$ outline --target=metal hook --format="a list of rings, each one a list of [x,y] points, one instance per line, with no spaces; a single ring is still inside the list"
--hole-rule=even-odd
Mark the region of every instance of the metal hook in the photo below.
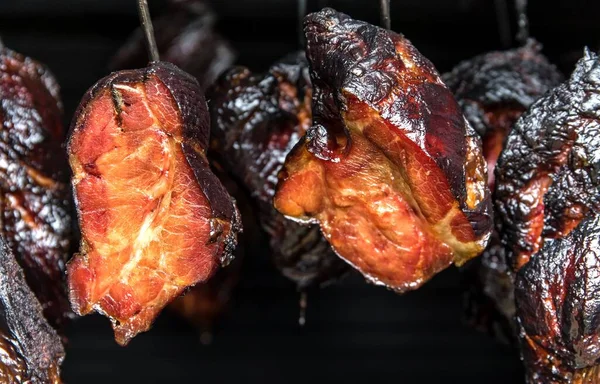
[[[148,6],[147,0],[138,0],[138,8],[141,25],[144,32],[146,44],[148,52],[149,57],[151,61],[158,61],[160,60],[152,23]]]
[[[380,0],[380,26],[386,29],[389,30],[391,29],[390,3],[390,0]]]

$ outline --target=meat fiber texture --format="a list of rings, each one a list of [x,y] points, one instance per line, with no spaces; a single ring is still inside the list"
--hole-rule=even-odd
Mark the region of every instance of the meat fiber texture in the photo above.
[[[478,137],[463,116],[456,101],[431,63],[403,36],[351,18],[329,8],[305,17],[305,30],[313,91],[313,125],[286,158],[274,200],[275,208],[290,218],[306,224],[319,224],[324,235],[338,255],[356,268],[370,281],[400,292],[415,289],[454,262],[459,265],[480,254],[487,244],[492,228],[491,206],[485,164]]]
[[[112,321],[117,342],[124,345],[138,333],[149,329],[154,319],[167,304],[187,288],[210,278],[221,265],[228,265],[242,224],[234,201],[210,169],[205,154],[209,138],[209,118],[205,100],[197,80],[174,65],[162,62],[153,62],[148,67],[137,70],[116,72],[101,80],[86,93],[74,118],[69,145],[69,159],[74,175],[72,180],[82,235],[80,251],[68,265],[70,300],[76,312],[83,315],[95,310],[109,317]]]

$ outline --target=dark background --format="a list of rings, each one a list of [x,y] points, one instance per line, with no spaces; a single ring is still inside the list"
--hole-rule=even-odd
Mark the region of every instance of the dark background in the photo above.
[[[211,346],[202,345],[196,330],[170,313],[162,313],[151,331],[135,338],[127,348],[118,347],[113,340],[109,322],[98,316],[88,316],[74,323],[67,332],[70,340],[63,369],[66,383],[155,383],[178,382],[233,383],[303,383],[314,381],[365,383],[380,381],[432,383],[447,382],[476,383],[521,383],[522,374],[518,356],[509,348],[462,325],[459,281],[456,269],[450,268],[418,291],[401,296],[367,284],[359,276],[352,276],[339,284],[310,294],[306,327],[298,327],[298,296],[293,285],[278,275],[262,251],[254,249],[245,261],[243,278],[235,293],[231,309],[218,325]],[[56,75],[62,87],[67,123],[84,91],[106,73],[106,62],[138,23],[135,0],[0,0],[0,35],[7,46],[46,63]],[[482,52],[514,45],[510,38],[516,31],[512,4],[508,1],[511,32],[503,38],[499,30],[498,11],[504,1],[478,0],[392,0],[392,29],[404,33],[443,73],[461,60]],[[296,2],[288,0],[216,0],[211,2],[220,17],[218,27],[240,54],[237,62],[262,71],[273,61],[298,47]],[[532,35],[544,44],[544,52],[567,74],[586,45],[596,50],[600,47],[600,0],[530,1],[529,12]],[[378,22],[377,0],[320,1],[363,21]],[[164,10],[164,1],[149,0],[154,15]],[[309,0],[309,9],[317,9],[319,2]]]

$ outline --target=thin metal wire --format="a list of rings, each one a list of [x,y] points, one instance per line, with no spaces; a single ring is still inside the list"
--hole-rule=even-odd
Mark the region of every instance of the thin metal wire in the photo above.
[[[152,23],[148,6],[147,0],[138,0],[138,8],[141,25],[145,36],[145,40],[148,52],[149,57],[151,61],[159,61],[160,59],[158,49],[157,47]]]
[[[299,307],[299,317],[298,322],[300,326],[304,326],[306,323],[306,319],[307,301],[308,299],[306,291],[302,291],[300,294]]]
[[[506,48],[510,47],[512,38],[511,35],[511,31],[509,15],[508,6],[505,0],[495,0],[496,13],[498,29],[499,35],[502,45]]]
[[[386,29],[391,29],[390,3],[390,0],[380,0],[380,26]]]
[[[297,17],[297,27],[298,39],[298,43],[300,47],[304,47],[305,43],[303,25],[304,18],[307,12],[307,0],[298,0],[297,5],[298,5],[297,12],[298,12]]]
[[[524,45],[527,41],[529,37],[529,21],[527,15],[527,0],[515,0],[515,5],[517,14],[518,30],[516,38],[519,43]]]

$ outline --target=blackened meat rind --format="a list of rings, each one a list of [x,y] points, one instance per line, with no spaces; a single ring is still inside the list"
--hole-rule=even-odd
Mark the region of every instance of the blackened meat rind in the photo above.
[[[530,38],[525,46],[511,50],[490,52],[459,63],[453,70],[443,76],[444,81],[453,92],[467,119],[482,138],[483,152],[488,164],[489,189],[494,189],[494,168],[508,134],[519,117],[535,101],[563,81],[563,77],[541,52],[541,45]],[[486,250],[479,258],[464,268],[462,282],[465,289],[464,301],[466,321],[477,328],[489,332],[503,341],[516,340],[514,321],[515,310],[514,306],[513,283],[505,259],[505,252],[501,244],[499,235],[495,232]]]
[[[68,166],[63,145],[65,133],[62,123],[62,104],[59,97],[59,87],[54,77],[44,65],[0,46],[0,122],[2,129],[0,136],[0,161],[1,221],[2,225],[1,232],[25,273],[28,283],[42,304],[47,318],[54,326],[60,327],[71,314],[64,279],[65,263],[71,251],[72,221],[70,206],[71,195],[68,180]]]
[[[496,180],[495,203],[498,216],[498,228],[503,245],[506,249],[508,261],[515,270],[526,264],[534,253],[541,248],[545,239],[566,236],[589,212],[597,212],[600,208],[600,196],[598,174],[600,162],[600,62],[597,55],[586,49],[584,56],[578,63],[570,79],[533,104],[527,112],[520,118],[510,134],[496,168]]]
[[[581,376],[585,371],[594,370],[594,366],[600,361],[600,303],[598,296],[600,289],[600,216],[596,215],[583,220],[579,226],[564,238],[548,240],[541,249],[516,275],[515,286],[515,293],[523,356],[527,371],[528,383],[576,383],[575,376]],[[597,380],[583,382],[597,383]]]
[[[541,45],[534,40],[530,39],[525,46],[513,50],[489,52],[459,63],[453,70],[443,76],[443,80],[453,93],[461,106],[467,119],[480,136],[484,139],[489,130],[493,128],[485,112],[493,112],[497,109],[515,109],[522,113],[534,102],[549,90],[563,82],[563,77],[555,66],[551,64],[541,52]]]
[[[215,30],[216,16],[204,1],[177,1],[173,0],[165,13],[152,20],[160,56],[163,61],[172,63],[197,78],[203,90],[207,89],[216,79],[223,72],[232,65],[235,60],[236,55],[229,43],[220,36]],[[139,27],[129,38],[112,59],[109,66],[111,70],[132,69],[146,66],[148,62],[144,36],[142,31]]]
[[[39,384],[60,384],[60,367],[65,354],[60,337],[44,317],[42,307],[32,291],[28,287],[22,270],[16,261],[10,249],[3,239],[0,239],[0,382],[14,384],[26,383]]]
[[[320,233],[318,226],[304,226],[287,219],[273,208],[272,202],[277,182],[277,176],[289,152],[311,124],[311,100],[312,90],[308,73],[308,64],[303,52],[298,52],[284,58],[272,66],[267,73],[258,75],[252,73],[244,67],[235,67],[224,73],[208,92],[213,137],[211,148],[251,195],[258,208],[261,225],[268,234],[274,263],[280,271],[301,289],[325,283],[337,278],[348,270],[346,264],[337,257]]]

